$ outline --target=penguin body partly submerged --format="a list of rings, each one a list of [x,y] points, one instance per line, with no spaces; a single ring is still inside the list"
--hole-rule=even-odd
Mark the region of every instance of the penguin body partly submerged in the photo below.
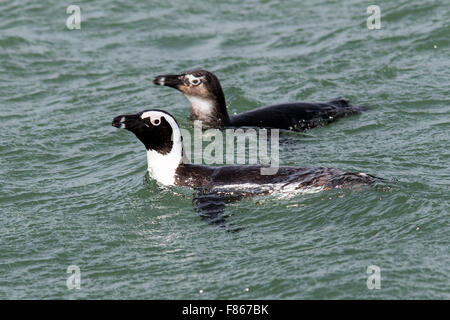
[[[326,124],[348,115],[360,113],[361,107],[352,106],[345,100],[340,98],[321,103],[317,102],[296,102],[279,104],[263,107],[240,114],[229,116],[227,111],[224,93],[217,77],[211,72],[204,70],[194,70],[176,75],[164,75],[158,76],[153,80],[153,84],[172,87],[183,93],[190,102],[191,106],[190,117],[192,121],[199,120],[206,126],[219,127],[250,127],[273,128],[298,131],[303,131],[319,125]]]
[[[258,165],[229,165],[217,167],[204,165],[190,164],[184,156],[181,132],[176,120],[169,113],[159,110],[147,110],[133,115],[122,115],[114,118],[112,125],[118,128],[126,129],[134,133],[146,148],[149,176],[161,184],[167,186],[182,186],[215,192],[220,191],[232,191],[247,192],[253,194],[265,194],[274,192],[285,193],[291,193],[326,190],[338,188],[350,188],[372,184],[380,179],[364,173],[351,173],[332,168],[314,167],[310,168],[282,166],[273,174],[263,174],[261,169],[266,167]]]

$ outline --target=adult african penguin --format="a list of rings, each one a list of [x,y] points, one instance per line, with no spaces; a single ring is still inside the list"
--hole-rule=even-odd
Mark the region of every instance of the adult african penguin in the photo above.
[[[143,143],[146,149],[149,176],[154,179],[160,184],[166,186],[182,186],[211,191],[232,190],[247,192],[253,194],[313,192],[338,188],[350,188],[371,184],[381,180],[369,174],[345,172],[337,169],[320,167],[305,167],[283,166],[279,167],[275,174],[263,175],[261,170],[265,166],[257,165],[239,165],[209,166],[189,163],[184,155],[182,138],[180,129],[175,119],[169,113],[154,109],[140,112],[136,114],[118,116],[113,119],[112,126],[130,131]]]

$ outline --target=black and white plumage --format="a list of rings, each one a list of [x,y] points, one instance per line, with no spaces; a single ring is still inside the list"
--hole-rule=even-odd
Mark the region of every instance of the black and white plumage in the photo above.
[[[325,102],[297,102],[278,104],[259,108],[240,114],[228,116],[224,93],[217,77],[211,72],[204,70],[192,70],[181,74],[173,75],[159,75],[152,82],[157,85],[168,86],[176,89],[183,93],[190,102],[191,106],[190,117],[192,121],[197,120],[202,121],[203,125],[214,127],[251,127],[274,128],[297,131],[303,131],[319,125],[327,124],[348,115],[361,113],[362,108],[350,105],[347,100],[338,98]]]
[[[147,151],[148,172],[150,177],[154,179],[160,184],[166,186],[183,186],[210,192],[238,192],[244,195],[251,195],[276,193],[287,194],[322,191],[338,188],[349,188],[372,184],[380,179],[364,173],[351,173],[332,168],[316,167],[309,168],[288,166],[279,167],[277,172],[272,175],[261,175],[261,165],[229,165],[217,167],[194,164],[190,164],[184,156],[181,132],[176,120],[168,113],[160,110],[147,110],[131,115],[121,115],[113,119],[112,125],[118,128],[122,128],[133,132],[144,145]]]

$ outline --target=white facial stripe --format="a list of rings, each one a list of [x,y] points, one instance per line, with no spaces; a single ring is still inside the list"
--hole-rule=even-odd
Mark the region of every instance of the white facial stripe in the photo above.
[[[195,76],[191,74],[187,74],[186,76],[189,80],[191,82],[194,80],[200,80],[204,78],[203,76],[199,77],[195,77]]]
[[[161,112],[155,111],[148,111],[146,112],[145,112],[141,115],[141,119],[150,118],[150,120],[154,120],[157,119],[161,120],[161,117],[166,115],[166,114]]]
[[[158,83],[163,86],[164,86],[165,82],[165,77],[161,77],[160,79],[159,77]]]
[[[149,118],[152,123],[156,120],[159,120],[161,123],[161,118],[164,118],[169,123],[172,128],[173,133],[174,135],[173,140],[176,141],[181,140],[181,133],[179,128],[174,118],[168,114],[163,112],[157,111],[146,111],[148,112],[144,112],[141,116],[141,119]]]
[[[148,172],[151,177],[163,185],[174,185],[175,181],[175,172],[181,162],[183,155],[183,146],[181,138],[181,131],[174,118],[165,113],[157,111],[147,111],[141,115],[142,120],[149,117],[152,123],[156,120],[161,121],[162,117],[168,122],[172,129],[173,134],[172,138],[173,144],[172,149],[169,153],[164,155],[154,150],[147,150]]]
[[[149,118],[151,123],[155,126],[158,126],[161,122],[161,118],[164,117],[165,114],[160,112],[154,111],[148,111],[150,112],[146,112],[141,115],[141,119],[144,119]]]
[[[184,77],[188,78],[190,85],[196,86],[200,84],[201,83],[201,79],[202,79],[206,78],[203,76],[199,77],[195,77],[195,76],[191,74],[188,74]]]

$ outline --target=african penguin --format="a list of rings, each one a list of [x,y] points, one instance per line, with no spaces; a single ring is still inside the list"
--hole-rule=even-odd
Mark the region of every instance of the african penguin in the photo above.
[[[205,70],[192,70],[181,74],[173,75],[161,75],[152,80],[154,84],[175,88],[184,94],[191,104],[190,117],[192,121],[200,120],[204,126],[217,127],[251,127],[274,128],[297,131],[303,131],[322,124],[327,124],[347,115],[360,113],[363,108],[350,105],[346,100],[338,98],[323,103],[315,102],[296,102],[279,104],[263,107],[240,114],[229,116],[227,112],[225,97],[218,79],[213,73]]]
[[[190,164],[184,155],[182,138],[180,129],[175,119],[169,113],[154,109],[140,112],[136,114],[118,116],[113,119],[112,126],[130,131],[143,143],[147,151],[148,172],[150,177],[154,179],[160,184],[166,186],[182,186],[211,191],[230,190],[248,192],[254,194],[312,192],[337,188],[351,188],[357,186],[372,184],[380,179],[364,173],[350,173],[331,168],[316,167],[308,168],[288,166],[279,167],[275,175],[261,175],[261,165],[242,165],[210,166],[195,164]]]

